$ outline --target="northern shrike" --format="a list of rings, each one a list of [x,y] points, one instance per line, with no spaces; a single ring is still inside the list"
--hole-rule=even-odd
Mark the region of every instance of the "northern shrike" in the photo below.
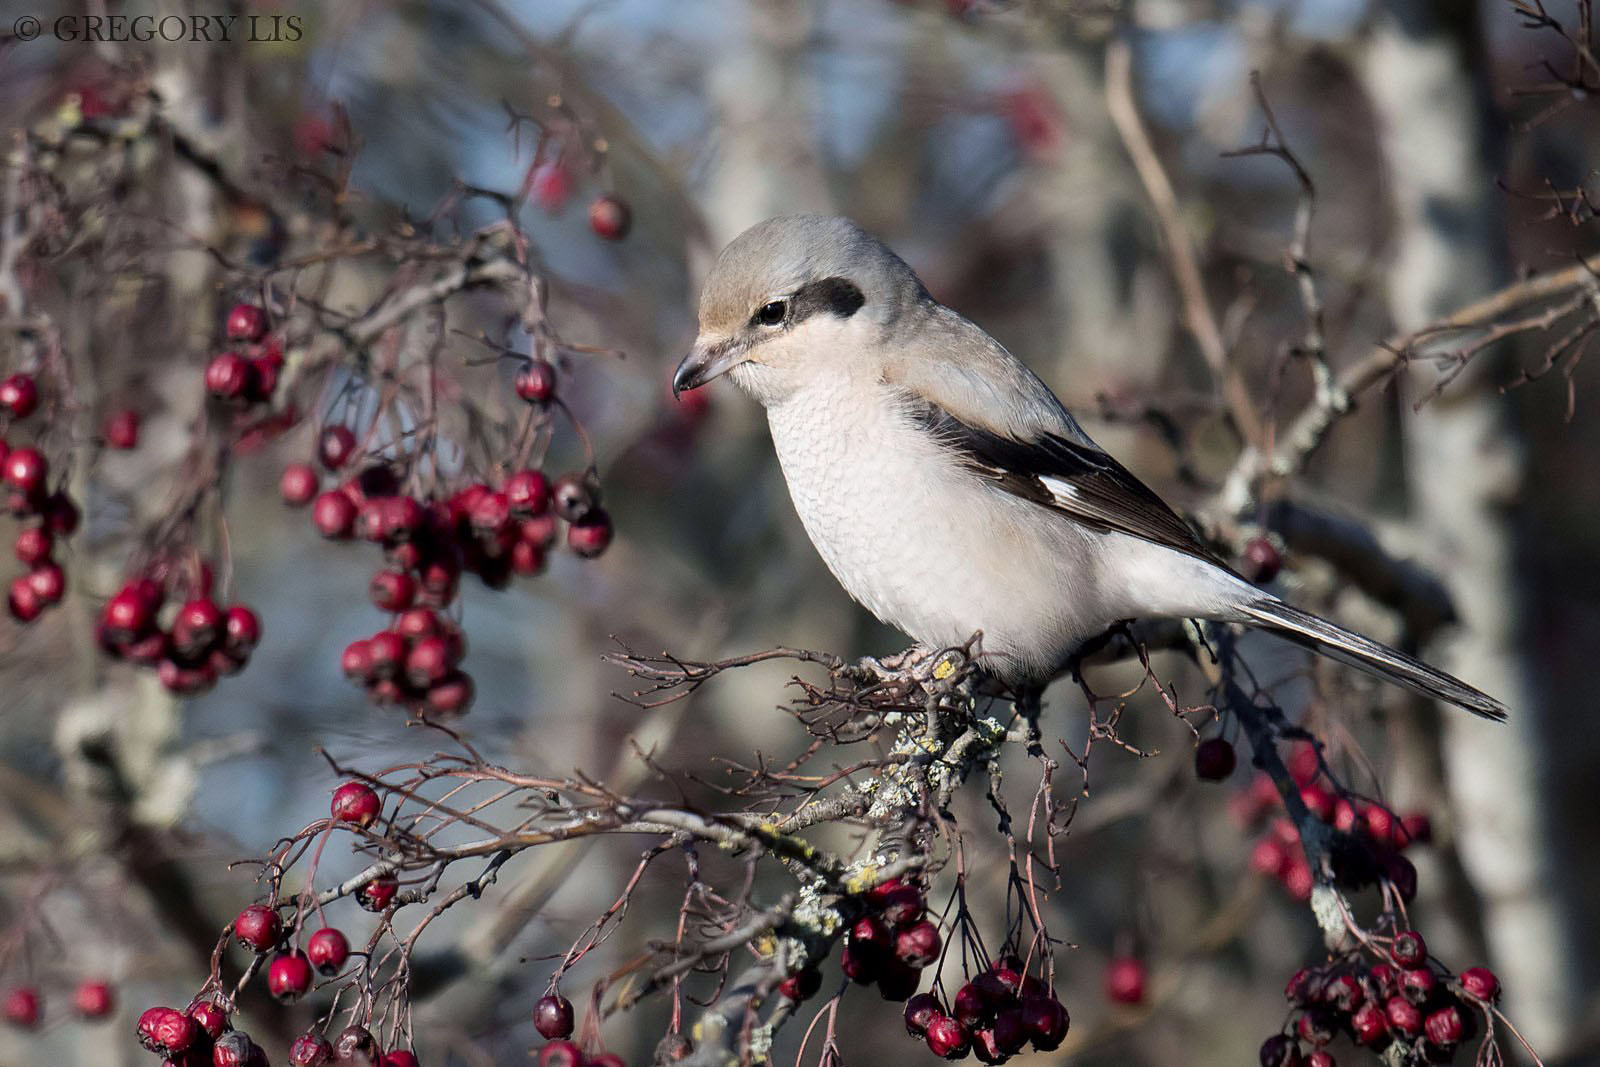
[[[1283,602],[1232,572],[1158,496],[1094,443],[1041,380],[980,328],[935,300],[899,256],[848,220],[807,214],[770,219],[747,230],[723,250],[708,275],[699,306],[699,336],[674,376],[674,391],[698,387],[724,374],[766,408],[773,442],[799,519],[842,587],[880,619],[932,647],[960,645],[979,631],[985,669],[1019,691],[1037,690],[1063,670],[1082,643],[1121,621],[1142,617],[1197,618],[1257,626],[1416,691],[1498,720],[1506,711],[1495,698],[1394,649]]]

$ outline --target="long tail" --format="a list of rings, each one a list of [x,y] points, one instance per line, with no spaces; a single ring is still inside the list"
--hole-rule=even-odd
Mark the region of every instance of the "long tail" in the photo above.
[[[1399,684],[1418,693],[1454,704],[1477,715],[1497,721],[1506,719],[1507,709],[1503,704],[1475,688],[1402,652],[1341,627],[1320,617],[1277,600],[1264,598],[1241,606],[1238,610],[1252,622],[1308,648]]]

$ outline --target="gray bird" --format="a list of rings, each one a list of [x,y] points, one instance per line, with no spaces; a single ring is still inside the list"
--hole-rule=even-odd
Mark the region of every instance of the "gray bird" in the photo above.
[[[981,630],[984,668],[1021,694],[1036,692],[1065,669],[1084,642],[1122,621],[1144,617],[1196,618],[1256,626],[1428,696],[1500,720],[1506,708],[1488,695],[1407,655],[1284,602],[1239,577],[1158,496],[1094,443],[1043,382],[982,329],[932,298],[905,261],[847,219],[795,214],[772,219],[746,230],[723,250],[709,273],[699,304],[699,337],[674,376],[674,391],[696,388],[724,374],[766,408],[772,438],[795,508],[812,542],[844,589],[880,619],[930,647],[959,645]]]

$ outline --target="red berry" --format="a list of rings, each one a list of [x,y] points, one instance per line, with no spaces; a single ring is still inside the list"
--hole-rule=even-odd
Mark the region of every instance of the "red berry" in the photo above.
[[[366,643],[369,668],[372,677],[383,679],[396,677],[403,667],[408,650],[407,643],[402,635],[392,630],[383,630],[373,635]]]
[[[1277,1034],[1267,1039],[1260,1048],[1259,1061],[1262,1067],[1301,1067],[1302,1061],[1298,1048],[1293,1038],[1283,1034]]]
[[[397,613],[410,607],[415,599],[417,584],[410,575],[401,571],[386,570],[375,572],[369,584],[369,595],[373,604],[381,610],[393,613]]]
[[[201,1032],[196,1023],[187,1015],[171,1009],[166,1009],[155,1019],[152,1030],[152,1038],[157,1047],[169,1053],[180,1053],[194,1045]]]
[[[1008,1056],[1019,1051],[1027,1041],[1029,1036],[1020,1007],[1015,1006],[997,1012],[991,1031],[994,1047],[1003,1056]]]
[[[244,909],[235,920],[234,927],[235,937],[241,945],[261,955],[269,951],[280,941],[281,926],[277,911],[263,904],[253,904]]]
[[[1415,865],[1406,857],[1393,853],[1383,856],[1383,874],[1404,902],[1409,903],[1415,899],[1418,886],[1418,875]]]
[[[483,534],[493,534],[508,529],[511,519],[511,507],[507,495],[496,490],[477,495],[468,519],[475,530]]]
[[[335,1061],[342,1064],[360,1065],[375,1064],[379,1056],[379,1047],[375,1038],[364,1026],[352,1025],[339,1033],[334,1043],[334,1053]]]
[[[880,994],[885,1000],[897,1002],[906,1000],[915,993],[920,983],[920,970],[918,966],[912,965],[893,958],[882,960],[877,978],[877,984]]]
[[[589,207],[588,216],[591,228],[596,235],[606,240],[620,240],[626,236],[631,226],[631,212],[626,202],[616,195],[604,195],[594,200]]]
[[[7,409],[14,420],[24,419],[36,409],[38,400],[37,387],[33,378],[24,374],[15,374],[0,382],[0,407]]]
[[[512,547],[510,557],[512,571],[518,575],[529,576],[536,575],[544,571],[546,560],[544,551],[541,547],[519,539]]]
[[[268,329],[267,315],[264,309],[258,306],[239,302],[231,308],[225,320],[225,335],[230,340],[243,341],[252,343],[260,341]]]
[[[114,993],[109,983],[98,980],[84,980],[78,984],[74,991],[73,1002],[74,1010],[82,1017],[88,1019],[100,1019],[110,1015],[114,1007]]]
[[[1431,820],[1426,813],[1410,813],[1401,818],[1399,831],[1396,835],[1396,845],[1403,848],[1413,844],[1429,844],[1432,840]]]
[[[51,495],[45,502],[41,510],[45,528],[52,534],[58,537],[70,536],[77,528],[81,520],[81,512],[71,498],[63,492],[58,492]]]
[[[254,649],[259,642],[261,635],[261,623],[255,612],[246,606],[236,603],[227,609],[224,622],[224,647],[232,656],[247,657]]]
[[[439,683],[428,690],[425,700],[430,711],[444,715],[462,714],[469,709],[475,696],[475,687],[469,675],[458,670],[450,673]]]
[[[335,490],[321,493],[316,499],[312,514],[313,522],[324,537],[332,539],[347,539],[351,536],[358,509],[345,493]]]
[[[882,958],[881,950],[876,947],[847,939],[841,954],[840,963],[841,970],[847,978],[858,984],[866,985],[875,981],[880,969],[879,965]]]
[[[1054,996],[1024,996],[1022,1004],[1022,1021],[1035,1050],[1044,1052],[1056,1049],[1064,1039],[1069,1029],[1070,1021],[1067,1009]]]
[[[1398,972],[1388,963],[1379,963],[1374,965],[1367,971],[1366,982],[1370,1000],[1385,1001],[1398,992]]]
[[[557,529],[556,519],[553,515],[545,514],[521,521],[518,526],[518,536],[520,541],[543,549],[553,545]]]
[[[1320,1047],[1329,1044],[1335,1035],[1337,1023],[1332,1013],[1324,1009],[1314,1008],[1303,1013],[1298,1020],[1297,1030],[1301,1039],[1311,1045]]]
[[[578,1046],[567,1040],[554,1040],[549,1042],[540,1049],[538,1059],[538,1067],[582,1067],[587,1062]]]
[[[0,1006],[0,1013],[8,1024],[22,1028],[31,1028],[37,1025],[41,1016],[41,1000],[36,989],[26,986],[14,988],[7,992]]]
[[[412,540],[427,523],[427,514],[421,503],[409,495],[399,495],[384,498],[380,501],[379,510],[382,522],[382,536],[385,543],[396,544]]]
[[[312,965],[304,952],[295,950],[277,955],[268,967],[267,977],[269,990],[274,997],[283,1003],[292,1003],[309,991],[314,979]]]
[[[876,901],[883,919],[891,925],[898,926],[916,922],[922,918],[925,912],[925,902],[922,892],[914,885],[904,884],[895,887]]]
[[[1369,1047],[1384,1043],[1388,1040],[1387,1019],[1383,1008],[1376,1003],[1369,1002],[1364,1004],[1352,1014],[1350,1022],[1351,1035],[1357,1044]]]
[[[552,214],[559,212],[564,206],[572,191],[571,176],[559,160],[544,162],[534,169],[530,181],[530,190],[536,203],[545,211]]]
[[[952,1016],[970,1029],[987,1022],[992,1016],[995,1005],[977,981],[965,983],[957,990],[952,1003]]]
[[[439,635],[441,631],[438,614],[429,608],[414,608],[401,614],[394,624],[394,630],[403,637],[413,640]]]
[[[847,943],[864,952],[882,954],[892,949],[892,936],[889,929],[882,920],[874,916],[864,916],[853,924],[847,936]]]
[[[292,1067],[324,1067],[333,1062],[334,1050],[333,1045],[323,1036],[314,1032],[308,1032],[296,1038],[289,1050],[289,1062]]]
[[[1305,1059],[1306,1067],[1337,1067],[1336,1061],[1332,1055],[1324,1049],[1319,1048],[1310,1053]]]
[[[1399,980],[1400,994],[1414,1004],[1423,1005],[1434,997],[1438,984],[1435,975],[1425,967],[1402,970]]]
[[[342,425],[331,425],[323,429],[318,440],[318,459],[324,467],[330,470],[339,470],[349,462],[357,448],[357,441],[354,433],[349,427]]]
[[[1420,1009],[1402,996],[1389,997],[1384,1006],[1384,1013],[1391,1032],[1399,1037],[1414,1037],[1421,1033],[1423,1021]]]
[[[265,1067],[266,1061],[264,1053],[247,1034],[241,1031],[232,1031],[220,1036],[213,1047],[210,1061],[213,1067],[255,1067],[259,1064]]]
[[[550,484],[548,478],[539,470],[523,470],[515,473],[506,480],[503,491],[509,504],[511,514],[523,518],[539,515],[548,509],[550,498]]]
[[[141,423],[139,415],[131,409],[122,409],[109,416],[104,426],[103,435],[108,446],[120,450],[130,450],[137,447]]]
[[[1428,1040],[1433,1044],[1447,1048],[1455,1046],[1463,1040],[1466,1030],[1461,1012],[1454,1004],[1443,1007],[1429,1014],[1424,1021],[1424,1032]]]
[[[318,477],[312,465],[301,463],[295,463],[285,466],[281,476],[279,485],[281,498],[291,506],[299,507],[311,502],[317,495],[319,484]]]
[[[380,1061],[378,1067],[419,1067],[419,1062],[415,1054],[408,1050],[396,1049],[385,1054]]]
[[[1459,984],[1463,992],[1468,996],[1481,1001],[1493,1001],[1498,998],[1500,991],[1500,984],[1496,975],[1485,967],[1473,967],[1462,971],[1458,977]]]
[[[595,508],[579,522],[568,526],[568,544],[576,554],[584,558],[593,558],[602,554],[613,540],[614,530],[608,515],[603,509]]]
[[[792,1001],[801,1002],[808,999],[821,989],[822,978],[821,973],[813,967],[806,967],[787,976],[777,987],[778,993]]]
[[[42,614],[45,604],[25,575],[13,579],[8,592],[7,605],[12,618],[21,623],[32,622]]]
[[[543,404],[553,398],[556,390],[557,378],[555,367],[547,360],[539,359],[531,359],[520,367],[515,376],[514,387],[518,396],[526,402],[534,404]]]
[[[32,447],[12,450],[5,459],[2,473],[5,484],[24,496],[32,497],[42,491],[48,476],[48,464],[42,453]]]
[[[393,875],[381,875],[364,884],[357,892],[357,901],[362,908],[371,912],[384,912],[390,905],[398,892],[398,879]]]
[[[1224,738],[1217,737],[1207,739],[1199,743],[1195,752],[1195,766],[1197,777],[1203,780],[1218,781],[1225,779],[1233,773],[1236,765],[1236,757],[1233,745]]]
[[[1265,537],[1256,537],[1249,540],[1244,547],[1241,571],[1253,583],[1262,584],[1272,581],[1281,570],[1283,561],[1281,554],[1273,542]]]
[[[341,655],[341,671],[353,681],[364,682],[371,678],[373,670],[372,652],[370,642],[364,639],[358,639],[346,646]]]
[[[157,1051],[156,1030],[158,1024],[165,1014],[174,1010],[164,1006],[156,1006],[147,1009],[141,1013],[136,1025],[136,1033],[142,1046],[149,1051]]]
[[[249,361],[238,353],[229,351],[218,355],[212,359],[205,369],[204,378],[206,388],[212,395],[225,400],[239,400],[252,388],[253,371]]]
[[[554,992],[541,997],[534,1008],[533,1017],[536,1029],[547,1040],[565,1039],[572,1035],[574,1027],[574,1012],[572,1004],[564,997]]]
[[[922,920],[911,925],[900,928],[895,932],[894,945],[895,956],[907,966],[918,968],[925,967],[937,960],[943,944],[937,926],[929,920]]]
[[[335,822],[344,823],[363,829],[372,825],[381,814],[382,802],[377,792],[364,782],[350,781],[342,784],[334,791],[331,803],[331,816]]]
[[[331,976],[338,973],[343,967],[350,955],[350,947],[347,939],[340,930],[330,927],[324,927],[312,933],[306,941],[306,956],[317,971],[325,976]]]
[[[1322,990],[1322,1001],[1338,1011],[1347,1014],[1356,1010],[1365,1001],[1365,991],[1357,978],[1350,974],[1339,974],[1328,979]]]
[[[208,1037],[214,1040],[229,1028],[228,1015],[214,1001],[207,999],[198,999],[191,1002],[184,1012]]]
[[[949,1060],[958,1060],[964,1057],[970,1049],[971,1035],[968,1029],[955,1019],[937,1013],[929,1020],[925,1038],[930,1051],[937,1056]]]
[[[1146,970],[1142,961],[1133,957],[1119,957],[1112,959],[1108,965],[1105,978],[1106,995],[1112,1002],[1131,1005],[1142,1003],[1145,995]]]
[[[912,997],[907,1001],[904,1012],[904,1019],[907,1031],[911,1037],[925,1037],[929,1025],[935,1016],[942,1014],[938,998],[933,993],[921,993]]]
[[[199,597],[182,604],[172,626],[173,646],[186,656],[198,656],[208,651],[218,643],[226,631],[226,621],[221,608],[209,598]]]
[[[1395,936],[1391,949],[1391,955],[1394,961],[1403,968],[1415,967],[1425,962],[1428,955],[1426,944],[1421,935],[1413,931],[1403,931]]]

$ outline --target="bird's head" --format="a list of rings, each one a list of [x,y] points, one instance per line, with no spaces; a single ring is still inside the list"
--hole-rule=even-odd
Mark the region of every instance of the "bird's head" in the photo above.
[[[826,372],[831,362],[868,360],[894,323],[928,297],[912,270],[886,246],[845,218],[793,214],[768,220],[746,230],[723,250],[707,275],[699,306],[699,333],[693,348],[676,369],[673,391],[696,388],[724,374],[765,404],[783,399],[813,375]]]

